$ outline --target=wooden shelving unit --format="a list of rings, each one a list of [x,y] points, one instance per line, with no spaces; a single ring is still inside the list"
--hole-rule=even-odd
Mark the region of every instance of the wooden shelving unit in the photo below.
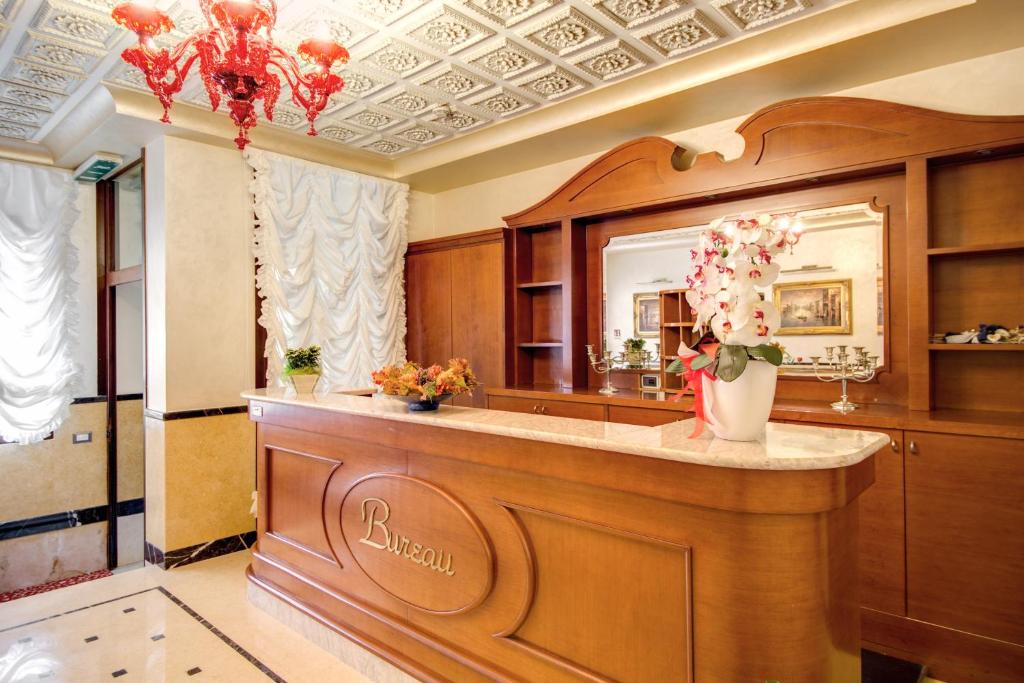
[[[974,158],[973,160],[933,158],[927,167],[927,233],[926,255],[928,331],[933,334],[977,328],[980,323],[1016,326],[1024,322],[1024,269],[1021,264],[1024,239],[1010,222],[1024,210],[1024,195],[1019,191],[1024,172],[1024,155]],[[1002,344],[961,344],[927,343],[929,395],[929,408],[986,411],[1009,411],[1021,405],[1017,388],[1024,380],[1024,357],[1015,352],[1024,351],[1024,345]]]
[[[676,359],[677,350],[681,343],[691,346],[695,340],[693,332],[694,324],[690,307],[685,298],[686,288],[675,290],[666,290],[659,292],[661,323],[660,343],[661,347],[661,386],[666,390],[681,389],[681,379],[678,375],[665,373],[666,368]]]

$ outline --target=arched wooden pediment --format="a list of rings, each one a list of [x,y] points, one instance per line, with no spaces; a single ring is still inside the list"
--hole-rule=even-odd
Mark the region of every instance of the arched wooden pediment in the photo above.
[[[564,218],[594,215],[644,207],[763,184],[840,172],[853,168],[902,162],[905,158],[1024,140],[1024,116],[975,116],[947,113],[877,100],[839,97],[823,97],[783,101],[756,112],[736,129],[745,141],[743,155],[727,162],[716,152],[700,154],[687,169],[682,161],[685,150],[665,138],[645,137],[619,145],[587,166],[545,199],[524,211],[504,218],[511,227],[543,224]]]

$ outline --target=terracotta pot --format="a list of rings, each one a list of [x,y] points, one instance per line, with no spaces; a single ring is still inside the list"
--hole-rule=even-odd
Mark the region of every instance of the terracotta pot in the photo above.
[[[714,381],[704,378],[703,383],[705,414],[713,416],[706,426],[719,438],[734,441],[755,441],[763,436],[773,403],[776,389],[778,368],[766,361],[750,360],[741,375],[733,382],[726,382],[719,378]]]
[[[320,378],[320,374],[297,375],[290,375],[289,378],[297,394],[309,394],[313,393],[314,389]]]

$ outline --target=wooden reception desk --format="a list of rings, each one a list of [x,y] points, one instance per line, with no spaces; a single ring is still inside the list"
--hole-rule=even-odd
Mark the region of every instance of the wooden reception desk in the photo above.
[[[339,395],[303,396],[263,389],[244,394],[258,428],[259,537],[248,579],[422,680],[633,681],[696,681],[700,683],[860,683],[860,643],[857,581],[857,496],[873,482],[874,453],[889,442],[881,433],[770,424],[762,443],[732,443],[710,438],[688,439],[690,422],[649,427],[448,406],[435,413],[408,414],[406,405],[386,399]]]

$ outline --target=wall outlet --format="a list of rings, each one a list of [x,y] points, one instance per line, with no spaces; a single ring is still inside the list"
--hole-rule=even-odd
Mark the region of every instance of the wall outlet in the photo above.
[[[72,440],[73,444],[79,444],[88,443],[92,442],[92,432],[83,432],[79,433],[73,433]]]
[[[263,417],[263,407],[258,405],[253,405],[250,409],[250,415],[253,417]]]

